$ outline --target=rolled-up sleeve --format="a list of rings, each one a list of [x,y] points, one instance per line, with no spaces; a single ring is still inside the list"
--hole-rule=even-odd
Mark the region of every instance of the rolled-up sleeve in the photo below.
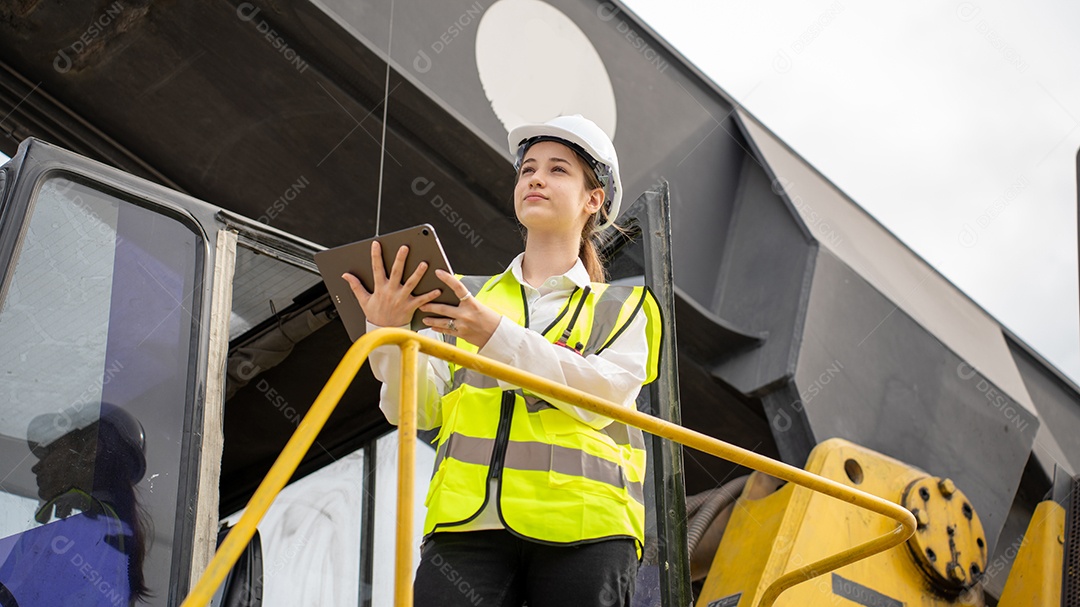
[[[417,428],[423,430],[432,429],[441,425],[441,398],[448,388],[450,382],[449,365],[444,361],[419,352],[418,359],[418,367],[421,371],[417,388]],[[383,346],[372,351],[368,358],[373,374],[382,384],[380,395],[380,407],[386,418],[391,424],[398,425],[400,408],[401,359],[400,350],[397,346]],[[420,330],[419,334],[440,339],[437,333],[429,329]],[[367,333],[382,328],[367,322]],[[408,324],[399,328],[409,329]]]
[[[552,344],[541,334],[521,326],[504,317],[479,353],[490,358],[630,408],[634,408],[636,398],[647,376],[648,343],[645,330],[647,321],[644,313],[640,310],[623,332],[602,353],[583,356],[568,348]],[[589,426],[599,429],[611,423],[612,419],[554,399],[545,399],[554,406]],[[514,389],[518,387],[500,380],[499,385],[504,389]]]

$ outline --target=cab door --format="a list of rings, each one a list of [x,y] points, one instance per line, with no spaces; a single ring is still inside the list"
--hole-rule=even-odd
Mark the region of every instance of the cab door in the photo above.
[[[126,605],[139,600],[148,605],[177,605],[213,551],[217,521],[217,487],[221,448],[221,402],[236,235],[217,220],[214,207],[31,138],[0,171],[0,483],[0,605]]]

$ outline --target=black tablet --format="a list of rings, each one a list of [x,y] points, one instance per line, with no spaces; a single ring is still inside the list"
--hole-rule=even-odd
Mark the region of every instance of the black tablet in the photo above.
[[[366,332],[366,320],[363,311],[347,283],[341,276],[347,272],[357,276],[368,291],[373,291],[374,284],[371,260],[371,246],[373,241],[380,242],[384,268],[388,274],[400,247],[404,245],[410,247],[403,274],[403,280],[411,275],[421,262],[427,262],[428,267],[413,293],[418,296],[437,288],[443,290],[435,302],[456,306],[460,302],[455,293],[436,277],[435,270],[440,269],[453,273],[433,227],[427,223],[402,230],[330,249],[315,254],[314,259],[342,321],[353,342]],[[427,327],[421,320],[425,317],[438,315],[417,310],[411,321],[411,328],[416,331]]]

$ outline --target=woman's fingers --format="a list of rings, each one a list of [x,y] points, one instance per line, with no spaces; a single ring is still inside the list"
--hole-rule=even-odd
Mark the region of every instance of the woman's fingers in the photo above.
[[[392,285],[401,285],[403,277],[405,264],[409,250],[407,246],[403,245],[397,251],[388,279]]]
[[[436,271],[436,276],[449,287],[457,296],[461,300],[465,300],[469,295],[468,288],[452,274],[440,269]]]
[[[367,301],[370,299],[371,295],[364,287],[358,278],[349,273],[344,273],[342,277],[349,285],[351,290],[357,298],[360,303],[366,305]]]
[[[460,310],[457,306],[435,303],[427,303],[420,306],[420,310],[425,312],[437,314],[437,315],[450,318],[456,318],[460,317]]]
[[[381,244],[377,241],[373,241],[371,247],[371,262],[376,291],[380,285],[386,281],[386,274],[381,253]]]
[[[373,240],[371,250],[371,261],[375,282],[375,292],[383,292],[389,287],[391,291],[396,290],[403,291],[405,296],[409,297],[423,275],[427,268],[426,262],[421,262],[417,268],[403,284],[402,280],[409,249],[404,245],[398,249],[388,274],[381,253],[381,243]]]
[[[420,262],[414,271],[405,282],[403,286],[407,294],[411,294],[415,289],[417,285],[423,276],[427,268],[427,262]]]
[[[428,264],[423,262],[402,282],[405,264],[409,250],[405,245],[399,248],[395,256],[393,264],[388,274],[382,257],[381,244],[373,240],[371,249],[372,267],[376,282],[370,293],[355,276],[348,274],[342,276],[349,284],[351,289],[360,303],[369,321],[378,326],[398,326],[407,323],[417,307],[433,300],[442,292],[438,289],[414,297],[413,293],[428,268]]]
[[[441,293],[441,289],[435,289],[417,297],[413,299],[416,307],[420,307],[425,305],[437,298]]]
[[[457,306],[438,303],[428,303],[421,305],[419,310],[439,316],[424,318],[423,322],[440,334],[449,334],[473,344],[480,348],[484,347],[494,333],[500,322],[501,315],[473,298],[465,286],[451,274],[440,270],[436,272],[440,279],[454,290],[462,301]],[[451,321],[455,322],[452,331],[449,325]]]
[[[421,320],[424,324],[440,333],[450,333],[448,323],[450,319],[433,317],[425,317]]]

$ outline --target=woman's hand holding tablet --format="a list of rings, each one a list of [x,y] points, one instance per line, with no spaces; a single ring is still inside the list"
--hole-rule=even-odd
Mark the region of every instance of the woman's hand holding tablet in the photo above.
[[[407,324],[414,330],[426,328],[423,318],[436,315],[417,308],[432,301],[453,307],[459,303],[459,297],[436,276],[435,270],[442,270],[452,275],[449,263],[432,226],[424,224],[410,228],[323,251],[315,255],[315,261],[344,325],[353,342],[366,332],[366,319],[379,326],[399,326]],[[373,316],[368,320],[365,310]]]

